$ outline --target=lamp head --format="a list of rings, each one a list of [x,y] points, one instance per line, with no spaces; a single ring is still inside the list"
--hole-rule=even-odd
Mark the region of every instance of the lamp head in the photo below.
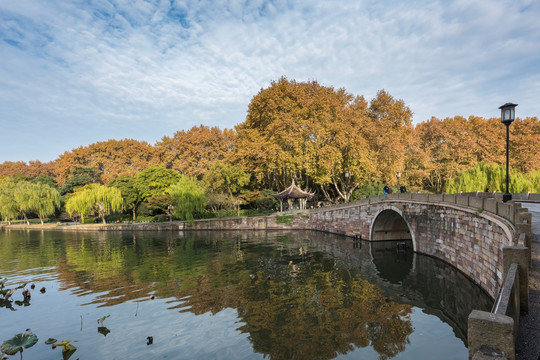
[[[503,105],[498,108],[501,109],[501,121],[503,124],[508,125],[512,123],[515,119],[515,107],[519,104],[507,103]]]

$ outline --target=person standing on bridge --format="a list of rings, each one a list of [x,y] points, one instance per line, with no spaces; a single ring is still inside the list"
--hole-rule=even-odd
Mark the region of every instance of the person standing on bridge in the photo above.
[[[391,194],[392,192],[391,186],[390,188],[388,184],[386,184],[383,189],[383,194]]]

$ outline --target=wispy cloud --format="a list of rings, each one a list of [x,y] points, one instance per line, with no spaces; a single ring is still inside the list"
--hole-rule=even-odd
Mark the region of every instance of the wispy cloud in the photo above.
[[[497,107],[507,101],[519,102],[518,116],[539,116],[540,105],[536,99],[540,85],[540,29],[536,24],[540,11],[539,2],[523,0],[509,2],[503,0],[418,2],[382,1],[343,2],[279,1],[180,1],[108,0],[66,1],[5,0],[0,3],[0,132],[0,160],[49,160],[74,147],[112,138],[133,138],[153,142],[178,130],[201,124],[231,128],[244,120],[249,101],[258,91],[283,75],[300,81],[317,80],[325,85],[346,88],[349,92],[370,98],[382,87],[407,103],[415,113],[415,121],[458,115],[497,116]]]

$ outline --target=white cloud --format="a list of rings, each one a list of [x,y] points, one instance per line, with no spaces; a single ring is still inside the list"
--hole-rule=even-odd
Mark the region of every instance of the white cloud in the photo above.
[[[0,5],[0,126],[8,130],[1,133],[0,160],[51,160],[63,151],[100,140],[129,137],[153,142],[178,130],[201,124],[230,128],[244,120],[249,101],[258,91],[283,75],[299,81],[313,80],[371,98],[382,88],[406,102],[415,113],[415,121],[458,115],[498,116],[498,105],[508,101],[519,102],[519,116],[538,116],[540,108],[533,91],[538,95],[540,67],[540,31],[536,24],[540,9],[538,2],[525,0],[511,2],[500,0],[438,2],[422,1],[414,3],[369,1],[346,3],[338,1],[319,2],[285,1],[188,1],[96,0],[76,2],[4,0]],[[21,123],[27,124],[27,142],[16,127]]]

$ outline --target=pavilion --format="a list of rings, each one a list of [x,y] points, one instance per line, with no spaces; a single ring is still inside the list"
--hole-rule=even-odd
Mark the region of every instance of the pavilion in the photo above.
[[[293,179],[291,186],[281,192],[271,195],[280,201],[281,211],[283,213],[283,201],[287,199],[288,210],[293,210],[294,206],[295,200],[298,200],[299,208],[301,211],[306,209],[307,200],[312,198],[315,194],[304,191],[295,185],[295,183]]]

